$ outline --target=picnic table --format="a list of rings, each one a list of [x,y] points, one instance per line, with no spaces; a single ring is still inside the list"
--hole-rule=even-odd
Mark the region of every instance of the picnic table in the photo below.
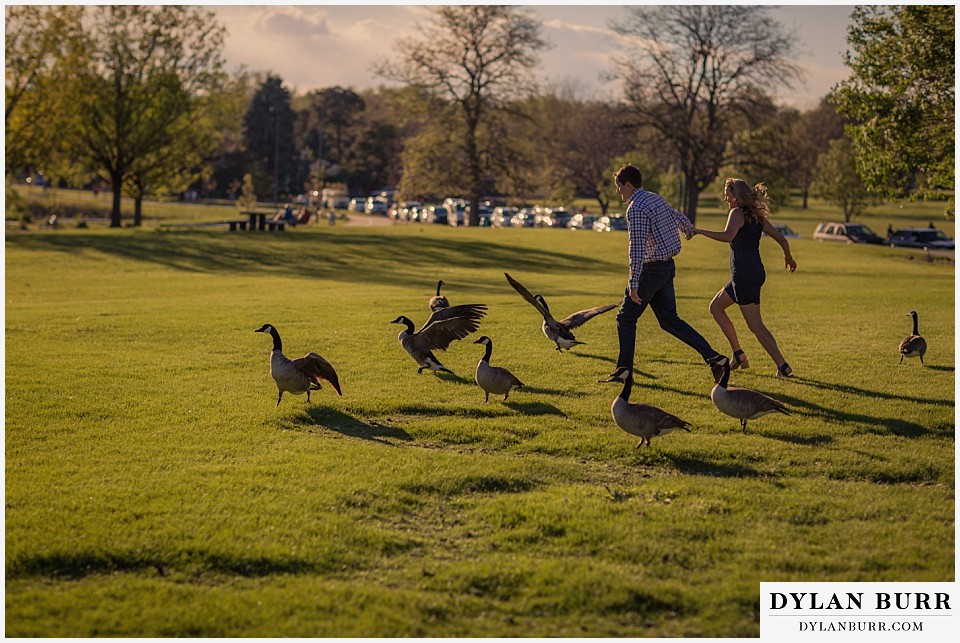
[[[285,229],[285,221],[279,221],[267,220],[268,213],[260,211],[244,211],[241,213],[249,216],[249,231],[262,231],[267,230],[271,232],[276,231],[283,232]],[[235,222],[239,225],[247,222]],[[231,231],[235,231],[235,227],[231,226]],[[245,226],[241,226],[241,229],[246,229]]]

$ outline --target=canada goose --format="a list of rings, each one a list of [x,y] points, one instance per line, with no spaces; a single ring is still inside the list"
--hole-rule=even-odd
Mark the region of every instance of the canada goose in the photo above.
[[[511,390],[515,387],[520,389],[525,385],[505,368],[492,366],[488,363],[492,353],[492,340],[487,336],[482,336],[473,343],[486,345],[485,353],[478,363],[475,375],[475,382],[485,391],[485,401],[489,402],[489,397],[491,393],[498,395],[503,393],[505,402]]]
[[[615,422],[623,431],[642,438],[635,448],[645,444],[649,446],[651,438],[668,434],[678,428],[689,431],[690,423],[683,420],[678,417],[651,405],[628,402],[633,383],[632,369],[625,367],[620,367],[606,380],[597,380],[601,382],[623,382],[622,392],[612,401],[611,412]]]
[[[429,307],[432,312],[436,312],[439,310],[444,309],[449,307],[449,302],[445,296],[441,295],[440,290],[444,283],[442,280],[438,280],[436,295],[431,298],[429,302]]]
[[[452,341],[461,339],[479,328],[479,321],[486,313],[486,306],[481,304],[453,306],[434,312],[416,333],[413,322],[405,316],[400,316],[391,322],[405,325],[406,329],[399,333],[398,339],[405,350],[419,364],[418,374],[425,370],[452,372],[441,364],[432,351],[433,349],[446,350]]]
[[[281,339],[277,330],[272,324],[265,324],[253,332],[270,333],[273,339],[273,348],[270,355],[270,373],[277,385],[279,392],[277,403],[278,407],[284,391],[295,395],[306,393],[308,404],[310,400],[310,392],[321,389],[320,379],[327,380],[333,387],[338,395],[342,396],[337,374],[332,365],[318,354],[311,352],[300,358],[292,360],[283,355]]]
[[[918,316],[916,311],[912,311],[907,316],[913,317],[913,330],[912,334],[906,337],[900,342],[899,351],[901,355],[899,363],[902,363],[904,357],[919,357],[922,365],[923,363],[923,358],[927,348],[926,340],[919,335],[918,326]]]
[[[777,412],[789,415],[787,408],[780,402],[754,390],[734,387],[728,387],[730,368],[729,360],[725,358],[710,365],[714,375],[716,383],[711,392],[711,399],[717,408],[723,413],[740,420],[742,429],[745,433],[748,419],[755,419],[770,413]]]
[[[538,310],[543,318],[542,330],[546,337],[556,344],[556,350],[569,349],[576,345],[585,343],[576,340],[571,330],[580,326],[590,319],[617,307],[616,304],[606,305],[580,311],[558,321],[552,315],[544,298],[540,295],[532,295],[527,289],[508,274],[504,273],[508,282],[521,296]]]

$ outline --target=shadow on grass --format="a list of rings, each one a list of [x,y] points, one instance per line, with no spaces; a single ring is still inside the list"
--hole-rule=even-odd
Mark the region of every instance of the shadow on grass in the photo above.
[[[752,467],[738,463],[719,463],[686,455],[664,453],[663,457],[672,463],[677,469],[685,474],[724,478],[775,478],[772,474],[762,472]]]
[[[857,396],[898,401],[909,401],[915,403],[954,407],[955,401],[951,399],[938,399],[917,397],[870,390],[850,385],[825,382],[805,377],[795,376],[787,381],[810,387],[832,391],[837,391]],[[953,367],[940,367],[944,370],[953,371]]]
[[[894,435],[913,438],[929,435],[937,435],[941,437],[953,437],[952,425],[948,430],[932,430],[919,424],[898,418],[881,417],[846,411],[842,408],[836,409],[825,407],[812,402],[791,396],[778,393],[770,395],[782,402],[787,406],[791,413],[820,418],[840,424],[859,424],[868,427],[870,432],[880,435]]]
[[[553,415],[565,417],[567,415],[555,406],[551,404],[540,402],[518,402],[511,400],[507,400],[504,405],[522,414],[534,416]]]
[[[495,405],[492,399],[487,408],[463,407],[452,406],[446,407],[434,404],[421,403],[417,404],[408,404],[391,407],[387,413],[394,414],[422,416],[448,416],[474,418],[487,418],[502,417],[510,414],[502,404]],[[482,394],[479,398],[482,403]]]
[[[952,366],[928,365],[927,365],[926,368],[937,371],[950,372],[954,372],[956,367]]]
[[[369,440],[392,445],[386,438],[405,441],[413,441],[412,437],[404,430],[375,422],[367,423],[335,409],[317,406],[308,408],[301,416],[294,419],[297,426],[302,427],[316,426],[351,437]]]
[[[150,572],[162,576],[176,569],[186,568],[192,571],[209,572],[252,578],[266,577],[277,574],[292,574],[315,573],[329,571],[316,562],[294,557],[256,557],[230,556],[213,553],[181,553],[176,560],[167,560],[164,556],[145,553],[93,552],[62,553],[28,556],[14,561],[7,566],[6,575],[7,580],[42,577],[78,580],[91,575],[101,574]]]
[[[822,446],[827,445],[833,442],[834,438],[829,435],[801,435],[786,433],[780,433],[765,431],[761,434],[764,437],[805,446]]]
[[[254,273],[267,272],[314,278],[326,278],[363,283],[384,283],[396,279],[398,266],[405,266],[404,278],[407,284],[423,288],[427,293],[436,287],[436,275],[432,272],[439,265],[453,265],[468,269],[501,266],[520,272],[576,271],[582,267],[582,257],[576,254],[546,250],[531,245],[518,252],[517,247],[494,242],[480,230],[475,238],[451,235],[438,236],[386,234],[370,230],[339,230],[332,234],[292,233],[269,235],[261,233],[231,233],[220,231],[160,232],[142,230],[107,233],[80,233],[65,235],[13,235],[6,238],[7,249],[39,250],[77,254],[96,253],[190,272],[209,273]],[[593,258],[597,270],[620,265]],[[497,284],[495,289],[500,292],[504,286]]]

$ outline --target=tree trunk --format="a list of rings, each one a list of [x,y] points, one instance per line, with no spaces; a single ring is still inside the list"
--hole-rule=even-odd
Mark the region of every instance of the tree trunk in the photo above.
[[[110,228],[121,227],[121,207],[122,185],[122,176],[118,173],[111,173],[111,180],[113,188],[113,193]]]
[[[601,212],[600,216],[607,216],[607,210],[609,206],[609,200],[605,200],[598,196],[596,198],[600,207]]]
[[[700,191],[695,182],[688,177],[685,184],[686,189],[683,201],[684,205],[684,213],[691,223],[696,223],[697,209]]]
[[[808,196],[809,192],[806,186],[802,190],[802,209],[808,209]]]
[[[468,128],[466,145],[468,154],[468,166],[470,186],[470,192],[469,197],[470,203],[469,226],[474,227],[479,225],[479,201],[481,184],[479,154],[477,150],[475,134],[476,127]]]
[[[134,227],[140,227],[142,222],[142,202],[143,196],[139,194],[135,197],[134,210]]]

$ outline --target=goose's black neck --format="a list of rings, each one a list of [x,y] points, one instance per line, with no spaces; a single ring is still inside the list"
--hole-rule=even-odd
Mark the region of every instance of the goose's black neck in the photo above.
[[[414,324],[408,317],[402,316],[400,320],[406,327],[407,334],[414,334],[415,328]]]
[[[916,336],[919,335],[918,324],[918,315],[915,314],[911,315],[913,319],[913,330],[912,334]]]
[[[730,370],[728,366],[723,368],[723,373],[718,384],[720,386],[725,389],[729,386],[728,385],[730,374]]]
[[[492,354],[492,342],[490,342],[485,345],[485,353],[483,357],[482,356],[482,361],[489,362],[490,358]]]
[[[282,352],[282,345],[280,336],[277,330],[273,327],[270,328],[270,333],[273,339],[273,350],[275,351]]]
[[[438,281],[438,282],[436,294],[438,296],[440,296],[440,291],[441,287],[443,284],[442,280]]]
[[[631,373],[624,381],[623,387],[619,397],[628,403],[631,392],[633,384],[633,378]]]

